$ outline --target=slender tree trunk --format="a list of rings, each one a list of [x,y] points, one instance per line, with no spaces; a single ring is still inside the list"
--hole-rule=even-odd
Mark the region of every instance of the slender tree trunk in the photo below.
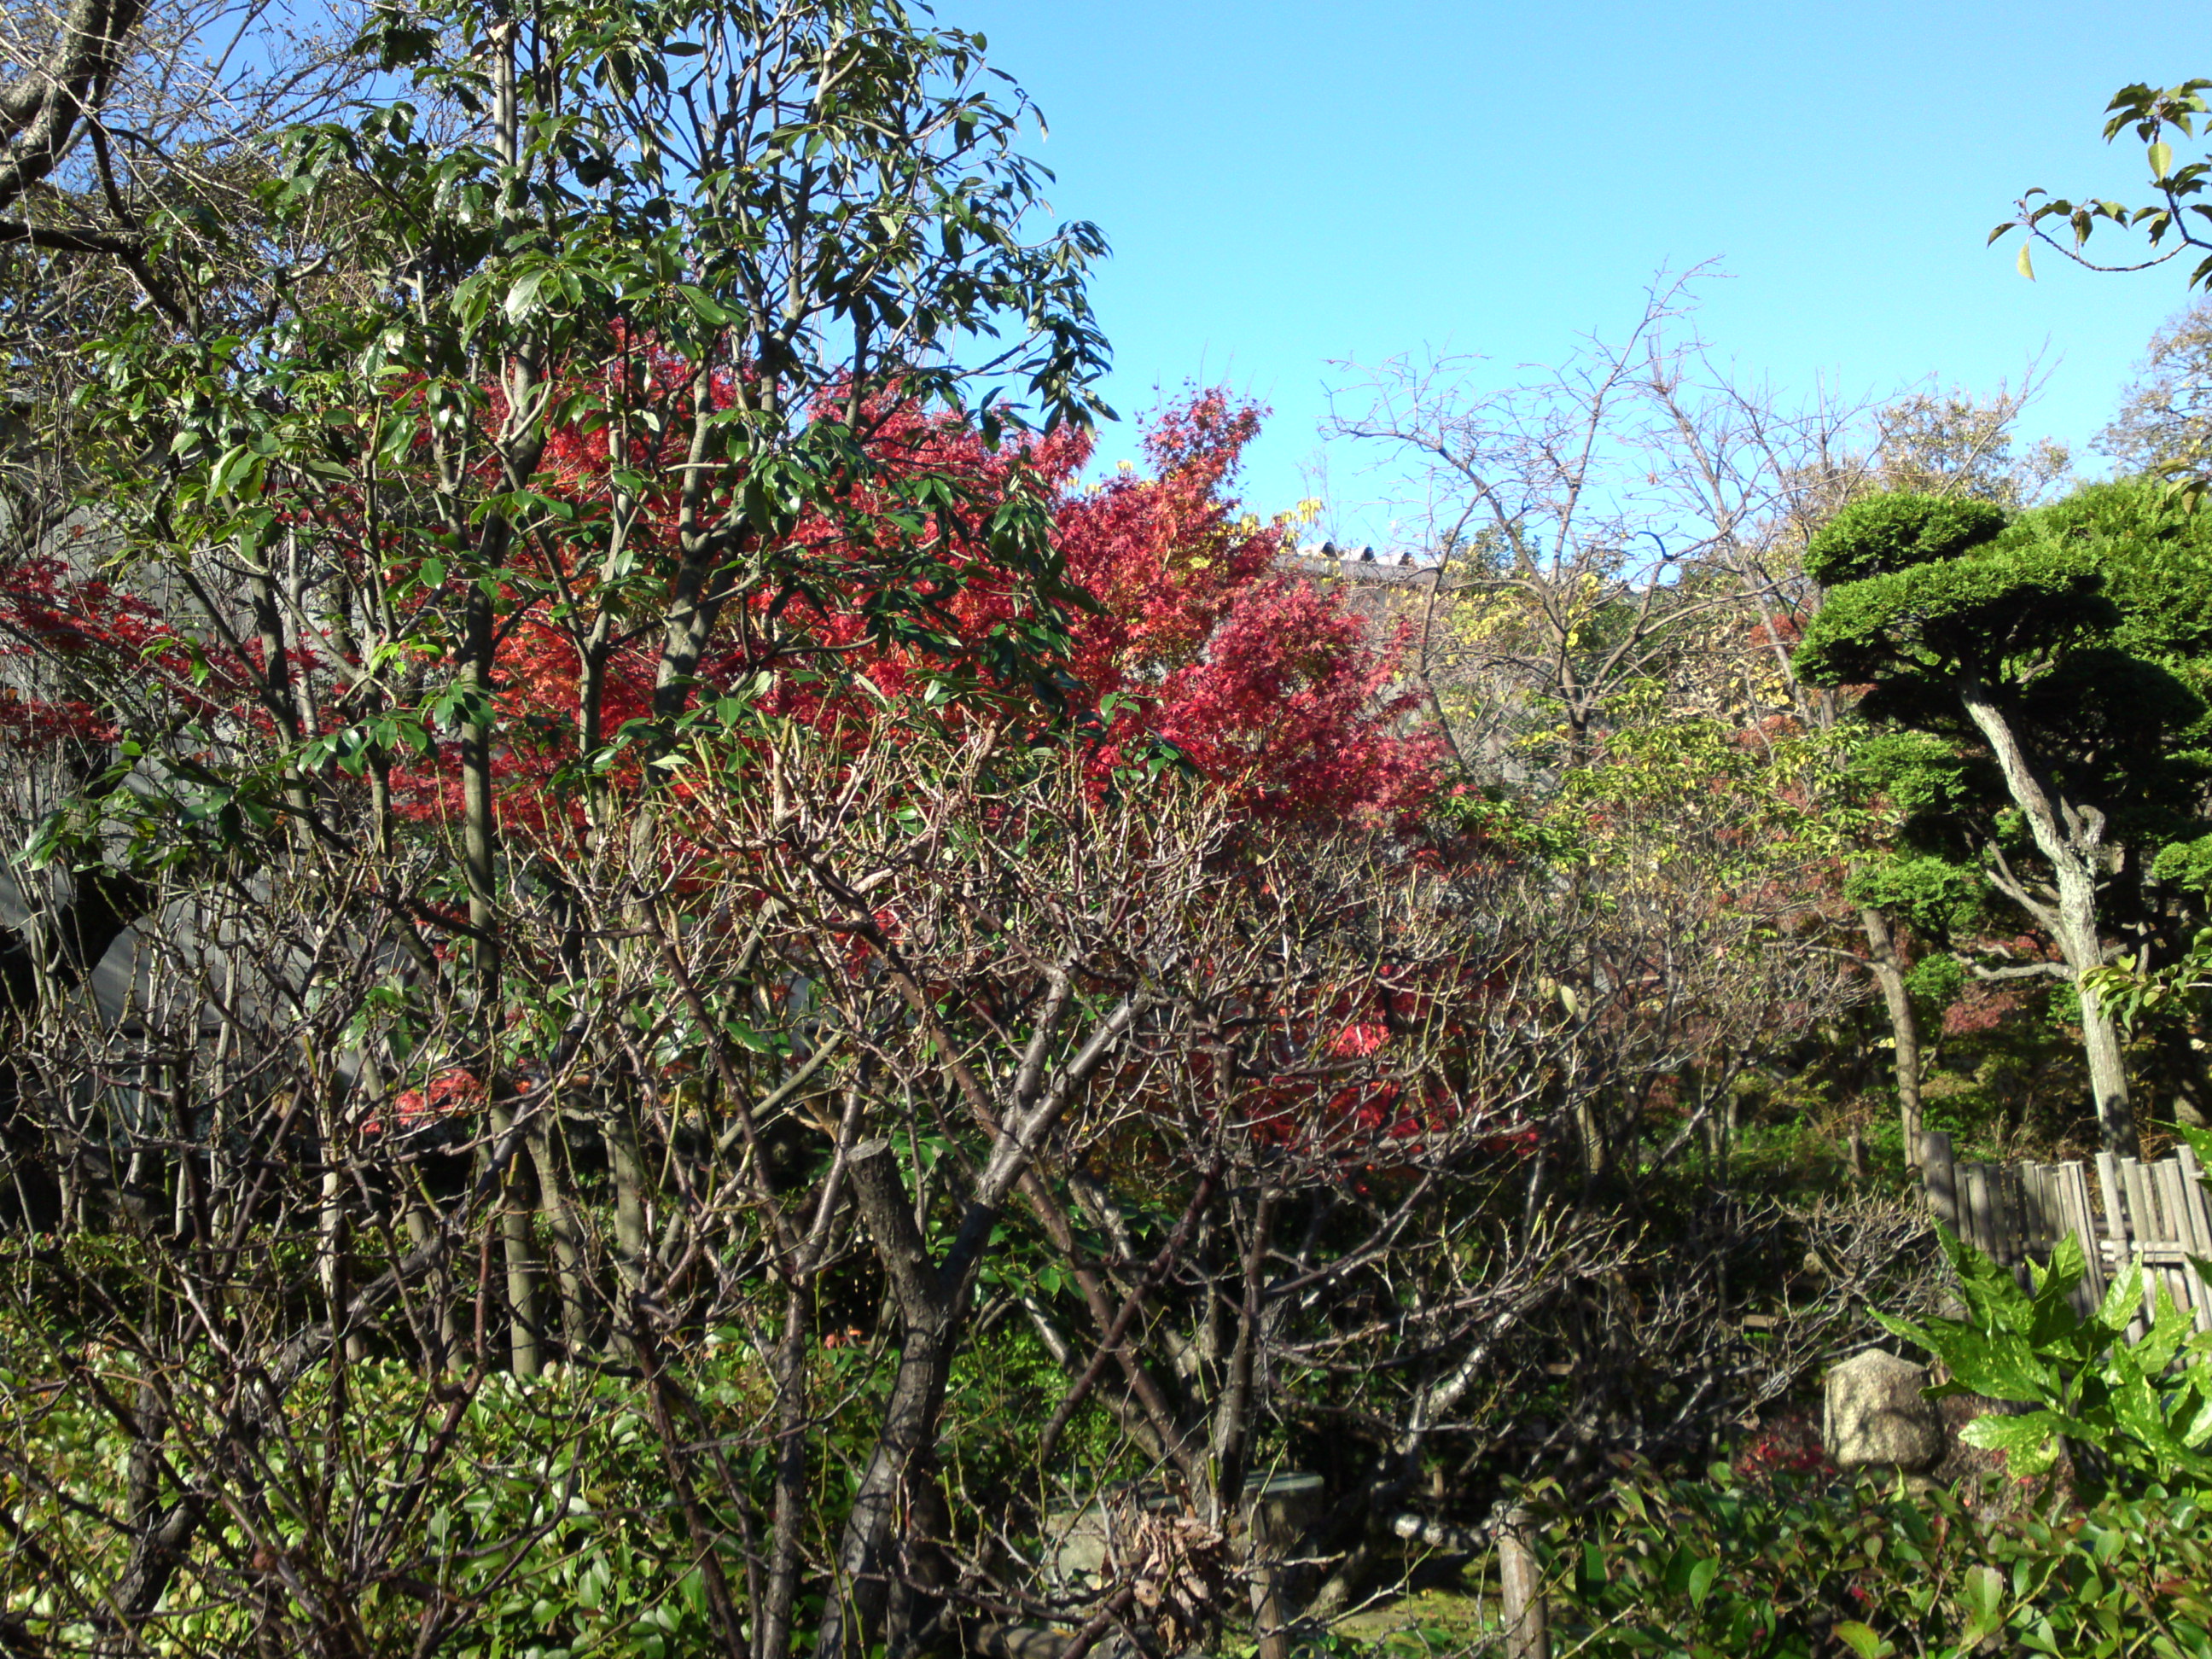
[[[491,603],[479,585],[471,586],[466,609],[463,678],[472,701],[460,750],[463,778],[463,863],[468,894],[478,1042],[488,1046],[495,1037],[503,968],[495,890],[498,846],[492,775],[493,667],[495,623]]]
[[[350,1292],[346,1268],[349,1242],[344,1200],[345,1190],[340,1159],[343,1155],[337,1110],[326,1095],[319,1104],[319,1127],[323,1166],[319,1182],[319,1274],[330,1319],[335,1323],[340,1322]],[[366,1357],[366,1337],[361,1333],[347,1333],[343,1350],[349,1359],[359,1360]]]
[[[1921,1164],[1922,1103],[1921,1036],[1917,1016],[1904,975],[1901,931],[1882,910],[1870,907],[1861,909],[1861,920],[1869,946],[1869,967],[1882,995],[1892,1034],[1898,1103],[1907,1167],[1917,1168]]]
[[[567,1194],[553,1136],[544,1115],[553,1109],[550,1103],[536,1106],[538,1115],[527,1131],[527,1143],[537,1180],[540,1210],[552,1249],[560,1305],[560,1325],[564,1358],[572,1364],[590,1351],[592,1340],[588,1269],[586,1261],[582,1234]]]
[[[1275,1216],[1283,1194],[1269,1187],[1259,1197],[1246,1246],[1239,1261],[1241,1293],[1237,1334],[1229,1356],[1226,1384],[1217,1404],[1211,1449],[1213,1480],[1210,1523],[1224,1533],[1242,1495],[1249,1459],[1250,1425],[1255,1407],[1255,1374],[1261,1358],[1266,1265]]]
[[[505,1297],[509,1320],[509,1358],[516,1376],[533,1378],[540,1374],[543,1364],[542,1325],[536,1283],[535,1255],[530,1223],[532,1205],[526,1188],[526,1160],[517,1157],[505,1172],[499,1204],[499,1223],[505,1272]],[[515,1126],[513,1106],[495,1097],[489,1117],[496,1139],[505,1143]]]
[[[967,1275],[956,1270],[951,1283],[930,1255],[918,1229],[889,1140],[875,1140],[854,1148],[848,1166],[852,1191],[899,1305],[902,1331],[900,1362],[876,1442],[857,1489],[839,1549],[837,1579],[825,1609],[816,1650],[818,1659],[848,1659],[883,1640],[882,1626],[897,1558],[898,1520],[910,1480],[926,1473],[957,1342]]]
[[[2067,800],[2054,788],[1986,688],[1969,680],[1960,691],[1966,711],[1989,744],[2011,795],[2051,872],[2058,903],[2045,918],[2075,985],[2097,1117],[2106,1149],[2123,1157],[2137,1156],[2139,1145],[2117,1024],[2084,981],[2105,959],[2097,916],[2097,884],[2103,860],[2104,815],[2100,809]]]
[[[981,1119],[994,1121],[994,1147],[967,1193],[960,1230],[940,1265],[931,1259],[888,1139],[854,1145],[846,1165],[855,1202],[899,1306],[902,1334],[900,1368],[840,1543],[838,1575],[820,1627],[815,1659],[847,1659],[881,1641],[882,1614],[896,1561],[894,1546],[900,1505],[932,1472],[927,1466],[974,1279],[1007,1199],[1020,1186],[1038,1193],[1047,1211],[1053,1207],[1036,1176],[1032,1154],[1079,1091],[1124,1041],[1146,1006],[1136,994],[1126,995],[1095,1027],[1075,1054],[1056,1069],[1047,1060],[1075,996],[1073,978],[1053,969],[1051,992],[1036,1019],[1008,1105],[996,1108],[974,1074],[956,1069],[958,1086]],[[910,980],[902,987],[934,1039],[943,1040],[927,998]],[[1103,1333],[1114,1318],[1102,1290],[1086,1289]]]
[[[421,1335],[426,1344],[434,1347],[435,1367],[452,1372],[460,1371],[463,1341],[457,1291],[448,1266],[441,1260],[429,1270],[422,1292],[427,1306]],[[427,1254],[432,1247],[437,1224],[424,1199],[411,1190],[403,1196],[404,1224],[413,1249],[419,1254]]]
[[[495,623],[491,602],[480,583],[471,586],[466,603],[463,675],[472,697],[460,753],[463,780],[463,858],[471,934],[474,1069],[489,1102],[489,1121],[495,1135],[505,1140],[514,1122],[512,1103],[504,1099],[498,1048],[503,1000],[503,943],[496,896],[498,836],[492,777],[493,668]],[[536,1376],[542,1364],[533,1249],[526,1202],[516,1190],[520,1175],[520,1160],[506,1172],[499,1218],[509,1326],[510,1363],[517,1376]]]
[[[617,1267],[623,1283],[623,1298],[626,1301],[643,1286],[650,1244],[644,1194],[646,1178],[635,1124],[629,1110],[618,1102],[604,1124],[616,1197]]]
[[[1593,1091],[1584,1091],[1577,1097],[1573,1107],[1577,1141],[1582,1156],[1583,1171],[1586,1186],[1601,1179],[1609,1166],[1609,1151],[1604,1121],[1604,1109]]]
[[[2058,942],[2073,975],[2092,1088],[2102,1136],[2107,1149],[2123,1157],[2139,1156],[2138,1138],[2118,1024],[2085,977],[2104,960],[2101,938],[2095,923],[2094,885],[2085,876],[2060,881],[2060,908],[2064,925],[2057,931]]]
[[[901,1566],[902,1511],[911,1503],[910,1482],[929,1477],[929,1452],[937,1431],[960,1322],[951,1310],[916,1321],[902,1319],[902,1338],[898,1367],[875,1446],[860,1480],[840,1547],[836,1579],[825,1611],[816,1652],[824,1659],[837,1659],[882,1645],[896,1654],[903,1645],[906,1632],[884,1630],[884,1617]]]
[[[773,1519],[765,1595],[755,1615],[754,1659],[786,1659],[791,1650],[806,1524],[812,1514],[807,1489],[808,1453],[807,1297],[799,1285],[789,1287],[782,1340],[774,1360],[777,1441]]]

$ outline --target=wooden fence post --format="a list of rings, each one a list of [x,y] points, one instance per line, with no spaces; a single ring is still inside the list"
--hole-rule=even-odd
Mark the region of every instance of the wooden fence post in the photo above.
[[[1924,1184],[1933,1217],[1955,1235],[1961,1232],[1952,1138],[1948,1133],[1933,1130],[1923,1133],[1922,1156]]]
[[[1288,1659],[1291,1650],[1291,1599],[1286,1593],[1284,1560],[1317,1517],[1324,1491],[1324,1480],[1318,1474],[1295,1473],[1254,1480],[1247,1484],[1247,1534],[1252,1612],[1259,1659]]]
[[[1507,1516],[1498,1538],[1500,1589],[1507,1659],[1550,1659],[1547,1608],[1542,1594],[1541,1567],[1528,1540],[1526,1511],[1516,1506]]]
[[[2176,1146],[2172,1155],[2179,1202],[2179,1222],[2185,1254],[2197,1257],[2212,1257],[2212,1216],[2208,1216],[2198,1165],[2192,1149],[2185,1142]],[[2196,1328],[2201,1332],[2212,1330],[2212,1291],[2191,1263],[2185,1265],[2185,1275],[2196,1304]]]
[[[2080,1162],[2070,1162],[2060,1166],[2061,1213],[2063,1228],[2076,1236],[2083,1253],[2086,1270],[2083,1282],[2075,1293],[2075,1306],[2086,1317],[2101,1305],[2106,1291],[2106,1246],[2096,1232],[2085,1171]]]
[[[2212,1331],[2212,1285],[2196,1268],[2195,1260],[2212,1258],[2212,1216],[2197,1160],[2186,1145],[2154,1164],[2104,1152],[2095,1155],[2095,1169],[2103,1214],[2100,1226],[2082,1163],[1957,1164],[1949,1137],[1931,1130],[1923,1136],[1923,1185],[1932,1218],[2013,1273],[2024,1286],[2033,1282],[2032,1264],[2047,1262],[2058,1243],[2070,1234],[2081,1242],[2086,1269],[2070,1299],[2085,1316],[2101,1304],[2111,1284],[2133,1264],[2142,1271],[2142,1303],[2127,1326],[2129,1341],[2139,1340],[2154,1317],[2160,1293],[2189,1314],[2198,1332]]]

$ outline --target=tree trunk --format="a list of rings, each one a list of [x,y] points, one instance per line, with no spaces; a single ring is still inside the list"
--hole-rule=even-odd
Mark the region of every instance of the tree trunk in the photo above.
[[[2056,910],[2034,906],[2058,946],[2076,989],[2097,1118],[2106,1149],[2121,1157],[2137,1157],[2139,1146],[2117,1025],[2084,980],[2105,958],[2097,919],[2096,896],[2106,820],[2101,810],[2068,800],[2056,789],[2020,740],[2002,708],[1978,683],[1967,681],[1960,690],[1966,711],[1990,745],[2015,805],[2021,810],[2039,849],[2051,869],[2057,900]],[[2027,895],[2014,890],[2014,899],[2027,905]]]
[[[949,1276],[933,1261],[918,1229],[890,1141],[878,1139],[855,1147],[848,1167],[856,1204],[877,1249],[901,1311],[902,1344],[899,1365],[872,1452],[858,1486],[839,1550],[837,1582],[827,1603],[816,1650],[817,1659],[844,1659],[881,1644],[896,1653],[904,1633],[883,1630],[896,1560],[899,1512],[913,1480],[926,1477],[960,1328],[968,1276],[954,1261]]]
[[[636,1126],[627,1104],[617,1102],[603,1124],[616,1198],[617,1268],[623,1283],[622,1297],[625,1302],[643,1286],[647,1273],[649,1243],[645,1195],[647,1176]]]
[[[2093,1094],[2104,1145],[2120,1157],[2139,1157],[2138,1139],[2118,1024],[2093,988],[2084,981],[2086,974],[2103,962],[2102,942],[2094,924],[2094,890],[2086,880],[2061,881],[2061,912],[2066,925],[2057,932],[2061,948],[2073,973]]]
[[[1237,1335],[1228,1360],[1226,1384],[1217,1404],[1210,1448],[1213,1488],[1208,1520],[1218,1530],[1227,1533],[1231,1516],[1241,1500],[1246,1474],[1255,1402],[1255,1380],[1263,1334],[1265,1272],[1273,1223],[1283,1194],[1272,1186],[1262,1191],[1255,1208],[1251,1231],[1239,1261],[1241,1291]]]
[[[505,1297],[509,1320],[509,1359],[514,1375],[525,1378],[538,1376],[542,1368],[541,1317],[538,1304],[534,1255],[530,1223],[532,1205],[526,1189],[525,1158],[517,1158],[506,1170],[499,1202],[499,1221],[505,1272]],[[511,1139],[515,1119],[511,1106],[495,1099],[489,1118],[495,1138],[503,1142]]]
[[[755,1659],[787,1659],[792,1646],[806,1528],[813,1514],[807,1489],[808,1453],[807,1298],[795,1285],[787,1291],[784,1332],[773,1363],[777,1430],[775,1492],[770,1547],[764,1598],[756,1611],[753,1648]]]
[[[1897,1096],[1907,1166],[1917,1169],[1921,1162],[1922,1109],[1920,1034],[1917,1013],[1905,982],[1901,947],[1901,931],[1881,909],[1869,907],[1861,910],[1861,921],[1869,944],[1869,968],[1883,996],[1893,1038]]]
[[[428,1271],[423,1297],[425,1307],[418,1333],[428,1365],[457,1374],[463,1370],[464,1341],[457,1294],[447,1264],[438,1260]],[[404,1221],[413,1250],[419,1255],[429,1255],[436,1233],[436,1224],[428,1205],[418,1191],[410,1189],[402,1195]]]
[[[533,1119],[526,1133],[527,1146],[537,1179],[540,1208],[552,1248],[560,1305],[562,1343],[564,1358],[572,1364],[590,1352],[592,1342],[589,1271],[585,1256],[582,1232],[568,1200],[562,1168],[547,1117],[555,1109],[550,1102],[533,1103]]]

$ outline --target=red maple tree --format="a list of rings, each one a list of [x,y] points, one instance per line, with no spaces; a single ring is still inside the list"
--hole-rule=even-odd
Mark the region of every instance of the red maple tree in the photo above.
[[[995,451],[967,426],[893,411],[875,430],[900,467],[959,477],[966,488],[940,510],[967,520],[945,536],[943,594],[927,596],[941,624],[917,641],[871,640],[857,602],[872,572],[864,551],[847,545],[870,507],[866,498],[801,522],[809,577],[799,589],[753,597],[699,665],[699,697],[746,685],[775,712],[851,718],[857,676],[895,706],[950,682],[1006,701],[1026,694],[989,647],[1032,598],[991,563],[982,524],[995,500],[1015,486],[1048,490],[1070,599],[1062,635],[1068,693],[1091,718],[1102,776],[1134,749],[1163,738],[1246,811],[1310,820],[1405,823],[1440,786],[1441,745],[1413,721],[1412,698],[1394,690],[1403,639],[1381,638],[1338,597],[1278,568],[1291,532],[1245,512],[1234,493],[1239,460],[1260,428],[1261,410],[1209,390],[1167,406],[1147,424],[1147,466],[1085,487],[1090,440],[1070,430]],[[270,678],[250,634],[210,638],[88,568],[54,557],[19,567],[0,583],[1,652],[43,662],[0,707],[0,740],[15,746],[112,737],[117,720],[93,689],[153,676],[202,714],[222,710],[264,730],[270,718],[255,702]],[[526,548],[514,556],[496,678],[501,816],[516,831],[566,811],[547,785],[560,764],[648,711],[653,659],[648,642],[617,640],[584,719],[582,633],[598,603],[590,575]],[[555,432],[538,485],[587,523],[607,510],[611,474],[605,438],[579,427]],[[391,561],[392,552],[340,495],[287,509],[286,520],[342,559]],[[295,679],[319,696],[310,725],[326,733],[360,716],[343,678],[314,675],[314,659],[343,659],[348,643],[325,636],[300,647]],[[394,768],[395,795],[413,817],[441,816],[457,785],[445,743]],[[647,559],[666,527],[649,507],[632,533]],[[422,611],[434,602],[417,556],[393,574],[417,580]]]

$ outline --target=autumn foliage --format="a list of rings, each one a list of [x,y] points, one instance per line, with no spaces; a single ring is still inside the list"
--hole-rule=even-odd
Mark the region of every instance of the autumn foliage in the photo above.
[[[914,607],[932,623],[886,641],[862,617],[876,567],[854,535],[873,504],[866,495],[801,522],[791,586],[752,597],[701,663],[695,701],[743,688],[769,711],[819,720],[936,700],[951,686],[1030,718],[1073,720],[1091,730],[1100,775],[1162,739],[1247,812],[1314,821],[1404,822],[1440,785],[1440,747],[1410,720],[1409,696],[1395,690],[1402,639],[1378,638],[1338,597],[1277,568],[1290,529],[1244,512],[1234,494],[1238,464],[1262,414],[1216,391],[1194,393],[1155,415],[1143,437],[1148,466],[1085,485],[1091,439],[1069,430],[994,451],[967,427],[896,411],[876,423],[874,441],[898,469],[957,479],[945,496],[941,582]],[[208,638],[82,562],[55,559],[18,569],[0,586],[7,654],[49,665],[24,683],[52,687],[56,663],[72,684],[47,696],[14,694],[1,712],[11,744],[111,733],[113,721],[82,694],[88,683],[153,670],[198,706],[266,726],[258,693],[270,678],[251,636]],[[585,627],[613,595],[596,592],[588,560],[547,553],[542,543],[513,556],[495,677],[502,815],[518,830],[566,811],[550,783],[561,766],[648,713],[654,657],[649,639],[615,637],[586,718]],[[1036,596],[991,563],[984,524],[995,501],[1016,488],[1047,491],[1062,565],[1060,708],[1045,711],[993,647]],[[605,437],[578,425],[554,432],[536,484],[587,526],[605,517],[611,489]],[[434,819],[452,806],[459,786],[434,718],[422,720],[422,751],[404,756],[392,775],[403,813]],[[348,642],[327,635],[297,652],[290,678],[313,700],[308,728],[329,732],[360,718],[341,673],[316,675],[317,662],[343,661]],[[289,509],[286,527],[351,562],[392,556],[343,499]],[[387,574],[395,592],[416,594],[418,631],[435,638],[433,588],[416,555]],[[666,512],[647,507],[630,536],[638,559],[650,561],[667,533]]]
[[[1273,814],[1354,818],[1398,817],[1437,787],[1442,754],[1432,735],[1407,730],[1411,696],[1391,694],[1403,638],[1372,641],[1363,622],[1335,597],[1275,568],[1288,532],[1240,514],[1231,491],[1241,453],[1258,430],[1261,412],[1213,391],[1162,412],[1146,435],[1151,476],[1124,473],[1092,492],[1066,492],[1057,517],[1070,580],[1099,603],[1075,620],[1075,669],[1085,684],[1127,710],[1114,726],[1117,739],[1149,732],[1165,738],[1247,806]]]

